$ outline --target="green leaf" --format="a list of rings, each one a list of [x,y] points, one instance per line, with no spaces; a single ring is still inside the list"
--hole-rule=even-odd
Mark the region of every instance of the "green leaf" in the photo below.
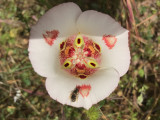
[[[93,107],[95,106],[91,107],[89,110],[85,110],[85,112],[87,116],[89,119],[90,120],[98,120],[100,117],[100,112],[97,107]]]
[[[142,69],[141,68],[138,72],[138,73],[140,77],[144,77],[144,70]]]
[[[140,105],[142,105],[142,103],[144,99],[142,94],[140,94],[137,99],[137,103]]]

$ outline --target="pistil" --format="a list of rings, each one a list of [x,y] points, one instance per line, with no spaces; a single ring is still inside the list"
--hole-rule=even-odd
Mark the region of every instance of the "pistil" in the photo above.
[[[63,41],[60,45],[60,62],[64,69],[71,74],[75,76],[81,78],[79,79],[84,79],[86,78],[97,71],[99,67],[101,55],[100,46],[96,43],[87,37],[79,34],[76,36],[72,36],[67,39],[68,40]]]

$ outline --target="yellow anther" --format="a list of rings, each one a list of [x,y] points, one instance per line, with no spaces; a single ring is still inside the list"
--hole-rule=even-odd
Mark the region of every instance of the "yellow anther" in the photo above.
[[[72,63],[71,62],[68,58],[64,63],[63,66],[66,70],[67,69],[71,68]]]
[[[89,68],[95,68],[99,67],[98,63],[94,60],[92,59],[88,61],[87,64]]]
[[[75,43],[74,43],[76,47],[83,47],[84,46],[84,42],[83,37],[79,34],[78,34],[75,40]]]

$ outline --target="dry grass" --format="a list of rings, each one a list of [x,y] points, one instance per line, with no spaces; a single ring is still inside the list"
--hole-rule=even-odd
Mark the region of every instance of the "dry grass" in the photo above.
[[[119,85],[115,92],[109,97],[93,107],[89,112],[81,108],[77,109],[69,106],[64,106],[57,102],[52,100],[47,93],[44,85],[45,79],[36,74],[33,69],[28,58],[28,50],[27,52],[28,44],[29,32],[32,25],[36,23],[37,19],[48,9],[57,4],[64,2],[66,0],[57,0],[56,2],[51,0],[26,0],[22,1],[14,0],[1,0],[0,3],[0,119],[4,120],[7,119],[17,119],[21,120],[30,119],[35,119],[72,120],[86,120],[90,118],[97,119],[100,115],[99,119],[110,120],[160,120],[160,53],[160,14],[158,10],[160,7],[160,2],[157,0],[122,0],[118,2],[116,0],[112,1],[107,0],[93,1],[88,0],[84,1],[78,0],[76,3],[80,5],[83,10],[94,9],[109,14],[116,19],[125,27],[130,30],[130,46],[132,59],[129,71],[124,77],[122,77]],[[14,98],[18,93],[19,89],[21,97],[14,103]]]

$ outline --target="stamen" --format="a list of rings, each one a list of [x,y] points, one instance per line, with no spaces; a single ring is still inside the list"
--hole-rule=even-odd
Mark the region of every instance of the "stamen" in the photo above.
[[[72,63],[71,62],[68,58],[64,63],[63,65],[65,69],[67,69],[71,68]]]
[[[83,37],[79,34],[78,34],[75,40],[75,46],[78,47],[83,47],[84,46],[84,42]]]
[[[94,67],[97,65],[94,63],[89,63]]]
[[[96,53],[95,52],[95,51],[94,47],[90,45],[90,46],[87,47],[91,50],[92,54]]]
[[[80,44],[81,42],[80,38],[79,37],[77,43]]]
[[[63,66],[68,67],[69,65],[69,63],[67,63]]]
[[[96,43],[94,43],[94,48],[99,52],[101,52],[101,50],[100,46]]]
[[[67,43],[63,42],[60,44],[60,50],[63,51],[64,50],[66,45],[65,44]]]
[[[99,66],[97,62],[96,61],[92,59],[93,60],[89,60],[88,63],[88,67],[93,68],[97,68]]]
[[[85,79],[86,78],[97,71],[100,63],[101,55],[100,50],[100,46],[96,43],[95,43],[90,39],[87,37],[83,36],[79,34],[77,36],[73,36],[69,37],[66,41],[63,41],[60,45],[60,62],[64,69],[71,74],[81,79]]]
[[[78,77],[82,79],[85,79],[87,76],[84,74],[80,74]]]

